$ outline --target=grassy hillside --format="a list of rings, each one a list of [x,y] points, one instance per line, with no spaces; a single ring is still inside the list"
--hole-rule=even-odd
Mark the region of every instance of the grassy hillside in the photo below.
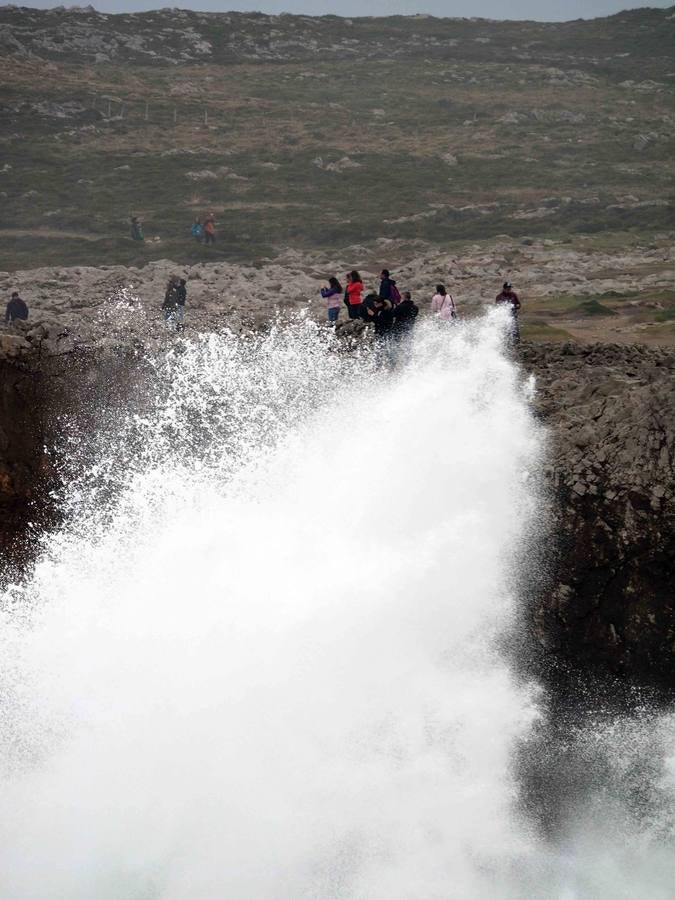
[[[9,270],[46,263],[139,263],[162,256],[192,262],[205,257],[250,260],[273,254],[278,247],[337,247],[384,238],[423,239],[442,244],[506,234],[523,237],[659,231],[673,227],[675,24],[672,10],[639,10],[600,20],[559,24],[510,23],[418,17],[358,20],[167,11],[129,16],[104,16],[91,11],[39,10],[0,8],[2,104],[0,191],[4,211],[0,267]],[[214,210],[219,223],[219,244],[208,251],[189,240],[190,221]],[[128,239],[129,215],[142,217],[149,240],[141,246]]]

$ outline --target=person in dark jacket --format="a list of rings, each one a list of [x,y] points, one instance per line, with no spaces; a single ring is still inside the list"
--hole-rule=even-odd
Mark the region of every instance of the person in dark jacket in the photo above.
[[[381,279],[379,291],[379,296],[389,301],[395,306],[400,302],[401,296],[394,279],[390,277],[390,271],[387,269],[383,269],[381,273]]]
[[[373,302],[373,314],[371,320],[374,326],[375,338],[375,346],[377,355],[376,360],[378,367],[385,366],[392,369],[395,364],[394,347],[394,307],[392,301],[376,296]]]
[[[519,324],[518,315],[521,308],[521,303],[517,294],[513,291],[511,282],[506,281],[503,285],[502,291],[496,297],[495,304],[501,306],[505,306],[510,309],[512,317],[511,335],[511,339],[514,344],[518,344],[520,340]]]
[[[374,302],[374,316],[373,321],[375,333],[380,338],[391,336],[394,326],[394,309],[391,301],[378,296]]]
[[[175,328],[177,324],[178,310],[178,289],[179,279],[172,275],[168,283],[162,308],[167,325],[171,329]]]
[[[419,309],[412,299],[411,293],[406,291],[400,304],[394,308],[393,312],[394,320],[394,332],[398,335],[411,331],[419,311]]]
[[[176,285],[176,305],[175,318],[177,330],[182,331],[184,327],[185,306],[187,300],[186,279],[178,279]]]
[[[376,313],[376,303],[378,299],[378,295],[374,293],[369,293],[364,299],[361,304],[360,311],[361,317],[368,323],[373,323]]]
[[[11,294],[11,298],[7,305],[5,315],[5,323],[10,324],[17,320],[24,320],[28,319],[29,312],[26,304],[16,291]]]

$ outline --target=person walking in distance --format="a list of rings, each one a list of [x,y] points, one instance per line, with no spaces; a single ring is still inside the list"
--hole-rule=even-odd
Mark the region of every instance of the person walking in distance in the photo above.
[[[502,290],[496,297],[495,304],[499,306],[504,306],[510,309],[512,319],[511,324],[511,338],[513,345],[518,344],[520,340],[519,321],[518,317],[521,304],[519,297],[513,290],[511,282],[505,281]]]
[[[138,217],[132,216],[130,221],[131,237],[133,240],[140,241],[144,241],[144,236],[143,227],[142,223]]]
[[[16,291],[12,292],[10,300],[7,305],[5,313],[5,323],[10,324],[17,320],[28,320],[29,311],[26,304]]]
[[[194,238],[198,243],[202,243],[204,239],[204,228],[199,219],[195,219],[191,227],[191,233]]]
[[[216,235],[215,220],[214,214],[210,213],[205,220],[203,227],[204,237],[204,242],[206,245],[215,244]]]
[[[352,270],[347,276],[347,285],[345,293],[345,302],[347,306],[349,319],[359,319],[361,316],[361,297],[363,290],[363,283],[360,275],[357,270]]]
[[[452,295],[447,292],[446,287],[442,284],[436,285],[436,292],[432,298],[431,307],[432,312],[438,318],[443,321],[452,322],[456,319],[457,315],[456,305]]]
[[[322,297],[326,300],[328,321],[330,325],[335,325],[338,320],[340,308],[342,300],[343,290],[341,284],[335,276],[331,276],[328,280],[328,286],[321,288],[320,292]]]

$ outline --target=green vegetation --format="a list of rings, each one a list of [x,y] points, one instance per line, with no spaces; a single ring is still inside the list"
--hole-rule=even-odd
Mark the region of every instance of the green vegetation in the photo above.
[[[526,340],[543,341],[566,341],[574,339],[572,334],[564,329],[546,324],[542,322],[537,323],[523,324],[521,327],[521,337]]]
[[[613,316],[618,314],[614,310],[600,303],[597,299],[593,298],[582,303],[577,308],[580,313],[585,316]]]
[[[639,240],[674,227],[672,114],[671,58],[662,41],[671,24],[664,11],[642,10],[592,22],[549,24],[393,17],[382,19],[297,18],[231,14],[223,17],[188,13],[180,21],[169,11],[102,18],[91,12],[49,14],[63,41],[71,24],[144,36],[159,62],[138,54],[95,65],[80,55],[45,51],[48,67],[7,55],[0,62],[5,124],[1,142],[0,193],[4,210],[0,267],[8,270],[34,264],[136,263],[155,258],[256,260],[285,247],[334,249],[389,238],[457,245],[501,235],[587,240],[588,250]],[[180,34],[187,24],[212,45],[212,54],[177,66],[160,61],[186,49]],[[189,239],[190,223],[212,209],[219,223],[219,242],[207,252]],[[0,24],[19,27],[30,17],[31,28],[20,33],[36,41],[47,13],[0,8]],[[128,238],[128,219],[139,214],[149,240],[140,247]]]

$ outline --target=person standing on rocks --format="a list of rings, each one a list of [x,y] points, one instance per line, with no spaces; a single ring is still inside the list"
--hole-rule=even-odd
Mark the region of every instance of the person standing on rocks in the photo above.
[[[28,320],[29,311],[26,304],[15,290],[11,295],[10,300],[7,305],[5,315],[5,323],[10,324],[17,320]]]
[[[505,306],[510,309],[512,317],[511,332],[511,339],[514,344],[518,344],[520,340],[519,321],[518,316],[521,305],[518,295],[513,291],[511,282],[506,281],[503,285],[502,291],[496,297],[495,304],[499,306]]]
[[[352,270],[347,276],[347,285],[345,295],[345,303],[347,304],[348,314],[350,319],[357,319],[361,318],[361,297],[363,290],[363,283],[360,275],[357,270]]]
[[[204,237],[204,241],[206,245],[215,244],[216,234],[215,217],[213,213],[210,213],[205,220],[203,227]]]
[[[452,323],[457,317],[457,310],[455,302],[451,294],[447,292],[446,287],[442,284],[438,284],[431,303],[431,310],[437,318],[443,321]]]
[[[378,366],[386,366],[390,368],[394,366],[394,307],[392,302],[379,296],[374,297],[371,320],[374,326],[376,354]]]
[[[390,271],[387,269],[383,269],[381,273],[381,279],[379,291],[379,295],[382,299],[389,300],[394,306],[401,302],[401,296],[395,280],[390,277]]]
[[[335,276],[331,276],[328,280],[328,286],[321,288],[320,292],[322,297],[326,300],[327,306],[327,314],[329,324],[334,325],[337,323],[342,300],[343,290],[341,284]]]
[[[393,338],[398,347],[398,354],[400,359],[405,362],[409,356],[411,346],[413,329],[419,312],[418,306],[413,302],[411,293],[406,291],[400,304],[394,307],[393,312],[394,321],[393,334]]]
[[[416,320],[419,310],[418,306],[412,300],[411,292],[405,290],[401,303],[394,307],[393,313],[394,319],[394,330],[396,334],[400,336],[411,332]]]
[[[176,276],[172,276],[169,280],[162,308],[167,326],[172,330],[177,327],[178,315],[178,288],[179,280]]]
[[[185,308],[187,299],[186,280],[184,279],[178,279],[176,286],[176,300],[177,304],[175,317],[177,331],[182,331],[184,327]]]

